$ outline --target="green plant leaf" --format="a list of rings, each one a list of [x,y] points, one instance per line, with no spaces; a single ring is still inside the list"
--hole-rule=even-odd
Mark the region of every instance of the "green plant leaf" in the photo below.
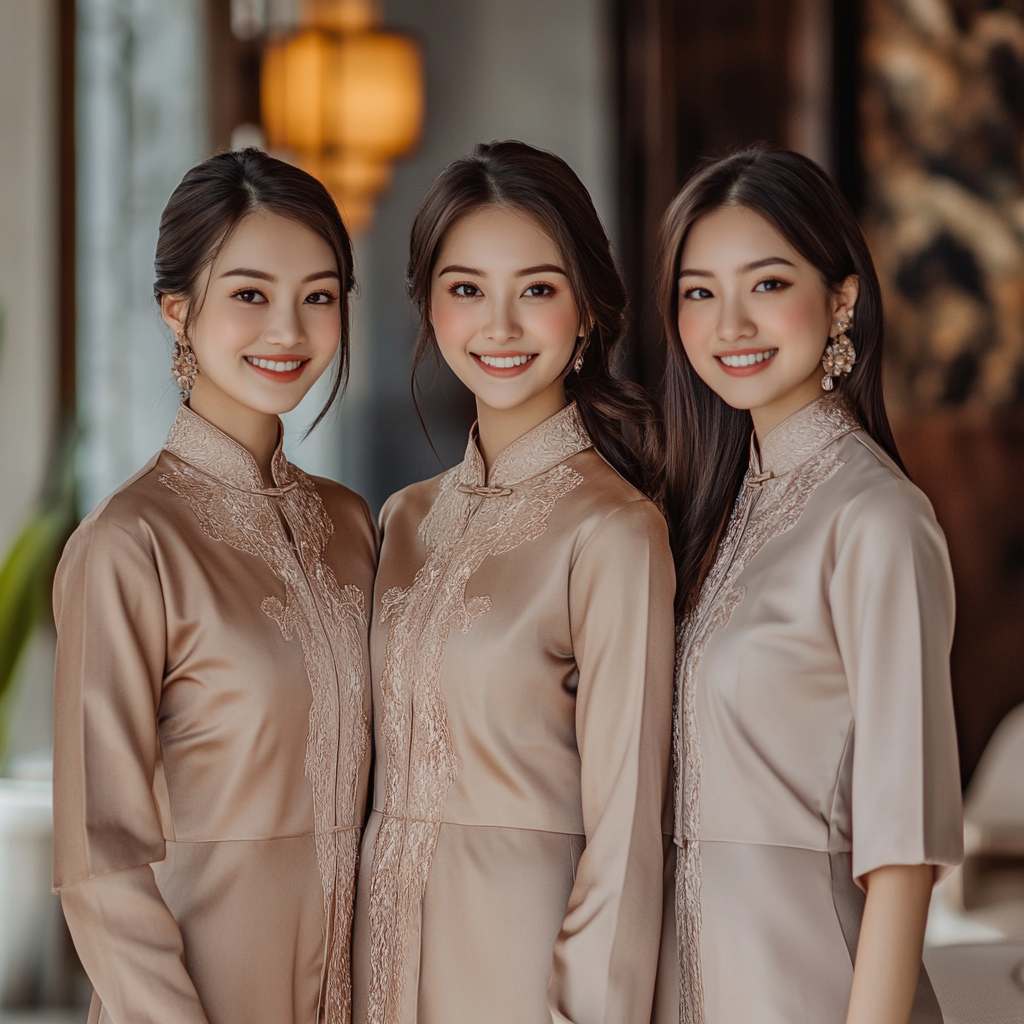
[[[43,497],[20,529],[0,566],[0,717],[11,710],[10,690],[16,678],[21,660],[41,616],[48,604],[54,571],[65,542],[76,522],[74,461],[75,433],[73,425],[66,425],[60,432]],[[9,723],[0,720],[0,763]]]

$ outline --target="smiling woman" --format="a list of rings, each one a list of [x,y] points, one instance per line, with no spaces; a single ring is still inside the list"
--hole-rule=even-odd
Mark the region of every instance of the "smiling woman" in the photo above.
[[[362,849],[353,950],[353,1002],[357,1024],[572,1022],[649,1024],[661,930],[662,816],[670,743],[673,575],[664,518],[647,495],[658,495],[657,468],[647,441],[657,435],[644,394],[615,380],[609,366],[624,327],[624,290],[597,214],[582,183],[561,159],[519,143],[486,145],[450,166],[429,190],[413,225],[409,271],[410,291],[422,315],[418,355],[436,348],[476,398],[478,417],[460,466],[392,495],[380,516],[384,535],[371,631],[376,757],[375,798]]]
[[[962,856],[961,802],[949,673],[954,594],[945,542],[928,501],[904,474],[890,431],[881,392],[882,317],[879,286],[863,236],[846,201],[823,170],[799,154],[754,147],[707,166],[692,178],[664,215],[660,298],[669,345],[666,398],[669,511],[679,574],[674,825],[678,864],[667,888],[675,903],[677,935],[664,949],[657,1023],[722,1024],[755,1020],[762,1024],[925,1024],[942,1018],[920,955],[932,882]]]
[[[284,458],[279,414],[292,409],[336,359],[335,395],[347,367],[348,294],[353,285],[350,240],[324,186],[300,170],[253,150],[221,154],[189,171],[163,214],[157,247],[155,292],[176,340],[175,370],[184,398],[163,450],[87,518],[66,547],[54,589],[58,642],[55,688],[54,878],[77,949],[95,989],[92,1021],[175,1021],[184,1024],[346,1024],[350,1013],[349,950],[356,863],[370,765],[366,609],[376,565],[377,538],[365,501],[338,484],[308,476]]]

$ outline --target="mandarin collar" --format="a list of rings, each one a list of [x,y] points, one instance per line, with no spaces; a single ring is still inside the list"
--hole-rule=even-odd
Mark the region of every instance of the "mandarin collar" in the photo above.
[[[292,489],[290,466],[283,452],[283,430],[279,421],[277,446],[272,457],[272,474],[275,486],[270,488],[265,487],[260,468],[250,452],[182,402],[164,445],[164,449],[191,466],[235,489],[273,496]]]
[[[859,424],[841,401],[831,396],[821,396],[791,415],[766,435],[759,446],[755,434],[751,434],[749,480],[757,483],[788,474],[842,436],[860,428]]]
[[[512,486],[547,471],[593,444],[584,425],[576,403],[572,403],[529,431],[503,449],[496,458],[488,475],[477,444],[477,427],[475,423],[471,431],[464,460],[460,468],[459,482],[468,489],[487,490],[507,493]]]

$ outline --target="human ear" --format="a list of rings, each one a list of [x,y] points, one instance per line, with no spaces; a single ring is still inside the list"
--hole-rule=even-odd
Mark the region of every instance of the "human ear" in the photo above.
[[[834,292],[832,306],[832,316],[833,322],[839,319],[851,319],[859,294],[859,275],[853,274],[848,276]]]
[[[188,310],[188,301],[185,297],[163,294],[160,298],[160,308],[162,317],[171,329],[176,340],[185,330],[186,321]]]

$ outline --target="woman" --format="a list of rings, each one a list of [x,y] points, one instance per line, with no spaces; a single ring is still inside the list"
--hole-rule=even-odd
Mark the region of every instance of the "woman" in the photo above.
[[[673,642],[673,575],[666,525],[656,506],[658,452],[650,408],[641,391],[612,377],[610,363],[623,332],[624,289],[590,196],[561,159],[514,141],[483,146],[449,166],[430,188],[413,223],[408,281],[422,318],[415,359],[437,350],[476,398],[478,418],[460,466],[393,495],[381,514],[383,538],[371,636],[376,762],[374,804],[363,842],[354,941],[354,1007],[358,1024],[533,1024],[649,1022],[661,928],[662,816],[670,743]]]
[[[953,589],[945,543],[929,502],[904,474],[881,399],[882,313],[879,286],[866,245],[848,205],[823,171],[801,155],[753,148],[711,164],[690,180],[668,210],[663,227],[661,296],[669,344],[666,392],[668,494],[679,587],[676,843],[679,1002],[666,998],[659,1019],[714,1024],[901,1024],[942,1019],[920,958],[929,897],[938,867],[956,864],[962,856],[961,802],[948,661],[953,624]]]
[[[376,533],[363,499],[338,484],[306,475],[283,457],[280,413],[293,409],[332,363],[336,366],[331,401],[341,391],[348,358],[348,295],[353,285],[350,242],[333,201],[316,179],[255,149],[218,155],[190,170],[173,194],[162,217],[156,255],[156,296],[175,337],[174,371],[184,398],[163,450],[84,521],[65,550],[54,589],[58,637],[55,722],[55,881],[79,954],[96,991],[90,1021],[208,1024],[307,1024],[350,1020],[349,948],[355,868],[369,769],[367,602],[376,565]]]

